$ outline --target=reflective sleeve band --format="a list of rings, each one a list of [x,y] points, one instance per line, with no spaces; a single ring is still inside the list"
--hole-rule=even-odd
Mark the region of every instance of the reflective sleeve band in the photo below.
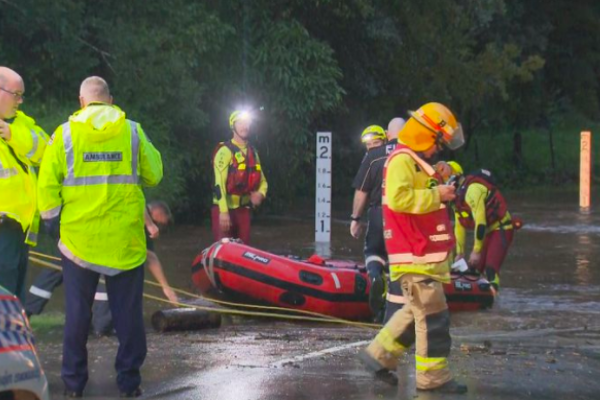
[[[422,256],[416,256],[411,253],[405,253],[391,254],[388,256],[390,264],[415,263],[415,264],[434,263],[438,263],[446,260],[448,256],[448,252],[440,252],[436,253],[433,253]]]
[[[38,239],[38,235],[36,232],[32,232],[30,227],[30,229],[27,234],[26,239],[26,243],[34,245],[37,244]]]
[[[406,349],[406,347],[400,344],[398,341],[392,334],[387,327],[384,326],[381,330],[377,335],[375,339],[385,350],[395,356],[398,356],[403,353]]]
[[[38,147],[38,143],[39,139],[37,133],[35,132],[36,131],[32,129],[30,130],[32,137],[32,149],[28,152],[26,156],[27,158],[31,158],[36,154]]]
[[[432,358],[422,357],[415,354],[416,364],[416,369],[419,371],[427,371],[438,370],[448,368],[447,358]]]
[[[56,217],[60,214],[62,207],[62,205],[61,205],[49,210],[40,212],[42,219],[46,220],[51,219]]]
[[[108,301],[108,296],[106,292],[96,292],[94,298],[94,300],[99,301]]]
[[[62,125],[63,129],[63,139],[66,157],[67,167],[67,175],[63,182],[63,186],[80,186],[110,184],[139,184],[139,178],[137,173],[140,142],[137,123],[133,121],[128,121],[131,128],[131,148],[132,154],[131,167],[132,173],[129,175],[100,175],[79,177],[75,177],[74,171],[75,159],[71,131],[69,122]]]
[[[7,179],[13,176],[17,175],[18,172],[16,168],[15,167],[9,168],[1,168],[1,164],[0,167],[0,179]]]
[[[369,264],[371,262],[376,262],[384,266],[387,264],[386,259],[385,261],[382,257],[375,255],[370,255],[372,256],[368,256],[365,261],[365,264]]]
[[[31,286],[29,290],[30,293],[41,298],[47,299],[51,299],[52,295],[52,292],[45,290],[35,286]]]

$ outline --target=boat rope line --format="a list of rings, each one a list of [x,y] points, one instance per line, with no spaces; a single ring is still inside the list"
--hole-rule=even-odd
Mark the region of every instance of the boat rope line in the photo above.
[[[216,308],[180,302],[171,302],[170,300],[144,293],[145,298],[183,308],[193,308],[206,311],[224,314],[254,317],[264,317],[269,318],[330,323],[352,326],[367,329],[379,329],[383,326],[379,324],[354,321],[333,317],[323,314],[306,310],[290,309],[281,307],[267,306],[230,302],[206,297],[184,290],[172,287],[173,291],[191,298],[209,301],[219,305],[260,310],[264,310],[266,312],[236,310],[221,308]],[[40,267],[47,268],[62,272],[62,268],[59,265],[30,256],[29,260]],[[60,261],[60,258],[33,251],[29,254],[51,260]],[[144,284],[155,287],[162,288],[159,283],[147,280],[144,280]],[[287,313],[285,314],[275,313],[266,311],[277,311]],[[288,315],[291,313],[301,314],[303,315]]]

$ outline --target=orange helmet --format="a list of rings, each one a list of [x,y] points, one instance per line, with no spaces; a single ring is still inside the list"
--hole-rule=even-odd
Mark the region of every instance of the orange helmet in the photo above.
[[[399,140],[413,150],[418,152],[427,150],[434,145],[445,145],[452,150],[456,150],[464,144],[464,136],[461,125],[451,111],[445,106],[439,103],[432,102],[424,105],[415,111],[409,111],[410,118],[402,129],[399,134]]]

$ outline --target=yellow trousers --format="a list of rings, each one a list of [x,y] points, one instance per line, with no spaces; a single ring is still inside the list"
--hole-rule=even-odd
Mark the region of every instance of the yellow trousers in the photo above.
[[[367,348],[367,353],[383,367],[391,371],[396,370],[399,356],[414,343],[416,344],[416,383],[418,389],[431,389],[441,386],[452,379],[447,360],[450,351],[451,341],[449,330],[450,321],[448,309],[442,283],[434,280],[427,276],[415,274],[407,274],[400,277],[402,290],[407,303],[402,309],[396,312]]]

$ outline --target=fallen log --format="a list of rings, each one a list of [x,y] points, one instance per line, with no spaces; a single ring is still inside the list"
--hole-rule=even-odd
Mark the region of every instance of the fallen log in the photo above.
[[[193,308],[179,308],[175,309],[161,310],[154,313],[151,318],[151,322],[154,329],[159,332],[200,330],[215,328],[219,328],[221,324],[221,315],[217,313],[211,313],[206,311]]]

